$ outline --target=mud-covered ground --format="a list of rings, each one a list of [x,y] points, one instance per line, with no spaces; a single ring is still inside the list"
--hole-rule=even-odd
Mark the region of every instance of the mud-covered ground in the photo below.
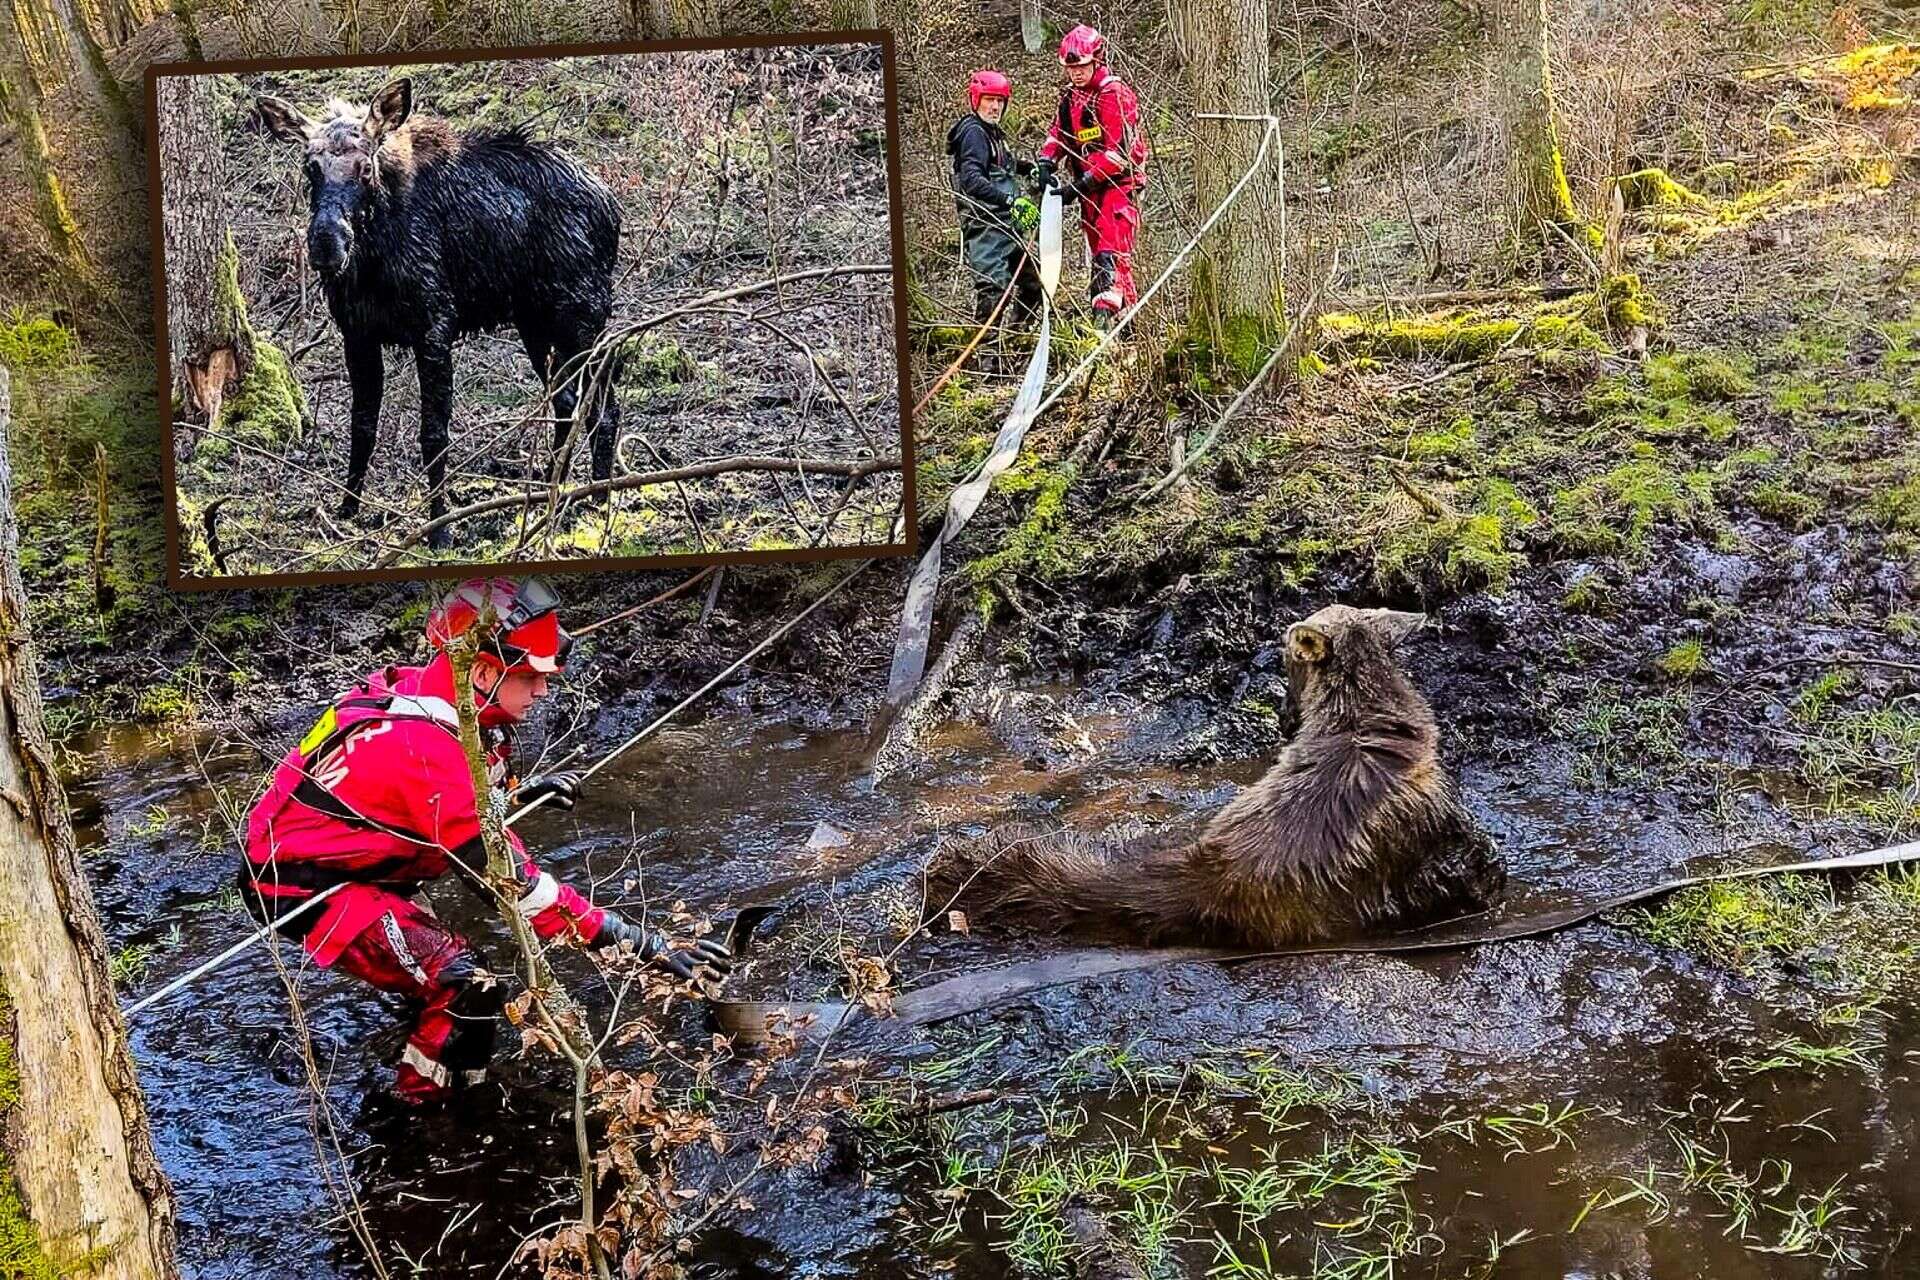
[[[407,541],[425,522],[426,484],[418,440],[419,398],[410,352],[390,350],[380,432],[360,519],[336,517],[346,469],[350,399],[340,338],[304,252],[308,199],[297,147],[270,136],[253,117],[256,95],[273,93],[318,119],[335,96],[362,106],[396,75],[412,78],[414,112],[468,130],[522,126],[565,149],[614,193],[623,213],[611,330],[628,333],[614,391],[623,413],[615,475],[667,470],[736,455],[855,463],[901,456],[883,82],[878,46],[825,45],[757,50],[415,65],[217,77],[219,137],[198,144],[221,148],[242,290],[255,331],[289,356],[303,420],[289,420],[281,392],[245,387],[221,422],[205,432],[185,427],[176,483],[186,569],[201,576],[328,571],[432,561],[540,560],[887,543],[902,491],[897,469],[853,478],[741,471],[618,492],[608,506],[544,521],[510,509],[459,521],[441,553]],[[552,412],[516,332],[464,337],[456,346],[448,503],[455,508],[544,483],[553,451]],[[789,274],[878,265],[880,273],[818,276],[708,307],[653,327],[649,321],[694,299]],[[205,512],[216,504],[217,547],[207,539]],[[575,479],[588,480],[585,448],[575,450]]]

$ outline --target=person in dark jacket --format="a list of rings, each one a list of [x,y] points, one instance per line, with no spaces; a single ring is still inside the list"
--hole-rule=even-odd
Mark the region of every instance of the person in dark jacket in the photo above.
[[[1023,179],[1033,172],[1032,162],[1016,157],[1008,145],[1000,123],[1011,96],[1011,82],[999,71],[982,70],[972,73],[968,86],[970,112],[953,124],[946,139],[953,166],[952,182],[963,240],[963,254],[975,286],[975,320],[984,325],[1012,282],[1007,311],[1009,318],[1037,313],[1042,298],[1036,254],[1024,241],[1038,220],[1038,208],[1023,190]]]

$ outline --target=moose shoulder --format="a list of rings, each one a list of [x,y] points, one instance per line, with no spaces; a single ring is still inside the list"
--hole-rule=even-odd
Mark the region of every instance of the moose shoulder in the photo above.
[[[404,346],[414,353],[420,388],[420,443],[430,491],[430,518],[444,515],[446,454],[453,388],[453,344],[461,335],[512,325],[542,380],[569,375],[553,394],[556,466],[561,463],[580,396],[577,357],[599,340],[609,318],[622,212],[609,189],[563,150],[531,138],[525,128],[456,130],[443,120],[412,116],[412,83],[404,77],[387,85],[365,107],[334,98],[318,120],[273,96],[258,99],[259,116],[273,136],[301,145],[311,207],[306,249],[343,339],[352,405],[350,455],[341,515],[356,515],[376,437],[384,376],[383,348]],[[611,394],[598,394],[579,416],[590,421],[592,475],[597,481],[610,478],[619,412]],[[433,532],[428,545],[445,546],[446,529]]]

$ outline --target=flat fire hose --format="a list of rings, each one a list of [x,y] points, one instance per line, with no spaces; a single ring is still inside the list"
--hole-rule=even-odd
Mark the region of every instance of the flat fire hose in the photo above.
[[[1592,901],[1527,916],[1502,919],[1497,912],[1443,923],[1407,933],[1332,942],[1310,943],[1253,952],[1203,947],[1140,949],[1081,948],[1051,957],[964,974],[893,995],[890,1016],[876,1017],[859,1004],[832,1002],[714,1001],[711,1006],[718,1027],[744,1044],[760,1043],[779,1035],[820,1040],[844,1027],[864,1022],[878,1031],[933,1025],[1002,1005],[1046,989],[1108,975],[1197,960],[1228,964],[1292,956],[1339,954],[1403,954],[1445,951],[1548,935],[1588,921],[1602,914],[1702,884],[1802,872],[1829,872],[1920,862],[1920,841],[1850,855],[1674,878]]]
[[[1053,296],[1061,274],[1063,205],[1058,193],[1048,189],[1042,200],[1038,233],[1040,278],[1043,300],[1035,346],[1016,395],[989,454],[976,472],[949,495],[946,517],[939,534],[931,541],[915,570],[903,604],[900,630],[886,696],[887,705],[896,709],[906,702],[925,671],[936,592],[939,584],[943,546],[961,532],[985,498],[994,480],[1017,459],[1026,435],[1037,415],[1048,377]]]

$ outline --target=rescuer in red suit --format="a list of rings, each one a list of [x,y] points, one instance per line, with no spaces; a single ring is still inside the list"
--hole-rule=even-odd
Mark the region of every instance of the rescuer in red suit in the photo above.
[[[1080,25],[1065,34],[1058,53],[1069,82],[1039,155],[1040,183],[1056,188],[1066,200],[1078,199],[1090,260],[1090,296],[1097,323],[1108,327],[1119,313],[1138,299],[1131,268],[1139,221],[1137,196],[1143,184],[1147,145],[1135,93],[1106,65],[1105,38],[1091,26]]]
[[[542,584],[497,578],[464,582],[440,602],[427,621],[427,637],[438,653],[425,667],[385,668],[336,700],[277,767],[268,789],[250,814],[241,896],[257,917],[270,921],[330,886],[345,884],[314,910],[283,926],[319,966],[340,969],[384,991],[417,999],[422,1006],[398,1064],[394,1092],[402,1101],[425,1105],[484,1079],[493,1049],[503,990],[470,949],[416,894],[451,869],[476,884],[487,863],[472,776],[458,734],[457,697],[471,698],[477,710],[494,804],[525,804],[544,794],[556,808],[572,808],[581,782],[577,773],[555,773],[516,785],[511,775],[512,730],[548,692],[548,679],[563,670],[571,639],[560,626],[555,598]],[[516,906],[539,938],[599,948],[629,942],[650,962],[684,977],[730,969],[732,956],[715,940],[679,945],[591,902],[535,865],[518,836],[508,830],[520,881]],[[473,662],[470,688],[457,691],[447,646],[476,626],[488,629]]]

